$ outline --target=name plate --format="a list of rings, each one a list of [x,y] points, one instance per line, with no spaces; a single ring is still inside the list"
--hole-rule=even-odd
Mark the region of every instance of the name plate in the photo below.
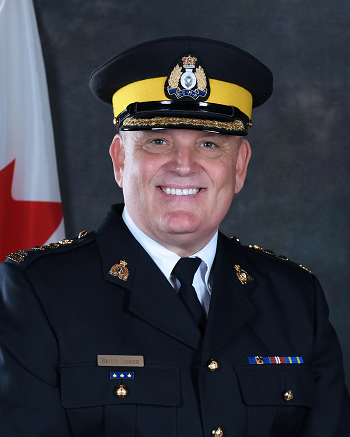
[[[102,366],[133,367],[144,367],[144,356],[135,356],[113,355],[97,355],[97,362],[98,366]]]

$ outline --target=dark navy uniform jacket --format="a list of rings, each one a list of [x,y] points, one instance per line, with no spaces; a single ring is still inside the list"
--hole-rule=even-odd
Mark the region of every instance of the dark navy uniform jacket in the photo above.
[[[219,427],[218,435],[244,437],[329,437],[350,435],[350,402],[345,386],[341,352],[336,335],[328,320],[328,311],[323,293],[316,278],[296,264],[239,244],[220,235],[212,280],[212,296],[204,339],[168,281],[128,230],[120,216],[122,205],[112,208],[96,231],[61,247],[28,251],[23,262],[7,260],[0,267],[0,435],[22,437],[92,437],[209,436]],[[144,367],[106,367],[97,365],[97,355],[144,356]],[[111,267],[124,260],[130,273],[126,281],[108,273]],[[134,379],[110,380],[110,372],[134,372]],[[116,398],[114,388],[120,384],[126,385],[130,393],[124,398]],[[241,284],[236,270],[246,272],[255,279]],[[218,363],[218,369],[210,372],[207,362],[212,359]],[[299,357],[300,362],[288,363],[288,357]],[[283,357],[279,365],[268,357]]]

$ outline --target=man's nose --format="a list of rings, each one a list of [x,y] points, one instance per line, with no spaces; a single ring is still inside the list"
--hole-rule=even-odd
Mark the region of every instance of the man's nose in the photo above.
[[[179,174],[183,175],[188,175],[196,171],[197,165],[197,154],[195,148],[187,145],[180,145],[175,149],[174,154],[174,170]]]

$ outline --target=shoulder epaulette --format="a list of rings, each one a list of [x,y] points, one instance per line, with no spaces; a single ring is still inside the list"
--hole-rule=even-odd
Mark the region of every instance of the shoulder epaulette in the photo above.
[[[295,264],[301,268],[311,273],[311,271],[304,266],[296,262],[294,262],[290,260],[286,256],[282,255],[277,255],[272,251],[268,249],[264,249],[261,247],[257,245],[249,245],[248,247],[255,250],[260,251],[267,254],[275,257],[284,261],[289,261]],[[239,238],[235,237],[231,237],[231,239],[235,240],[237,243],[241,244]]]
[[[28,250],[24,250],[20,249],[7,255],[7,259],[17,263],[20,263],[28,260],[28,255],[33,254],[40,251],[40,252],[50,250],[57,249],[61,247],[67,247],[72,245],[76,242],[78,242],[88,236],[88,231],[81,231],[77,237],[73,239],[63,239],[57,242],[53,242],[43,246],[39,245],[35,246]]]

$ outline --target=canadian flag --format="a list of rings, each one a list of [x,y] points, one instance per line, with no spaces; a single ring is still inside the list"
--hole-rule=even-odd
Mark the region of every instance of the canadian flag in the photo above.
[[[64,229],[62,208],[58,180],[54,141],[45,70],[33,4],[31,0],[0,0],[0,263],[11,252],[15,252],[20,249],[26,250],[35,245],[44,245],[50,241],[57,241],[64,238]]]

